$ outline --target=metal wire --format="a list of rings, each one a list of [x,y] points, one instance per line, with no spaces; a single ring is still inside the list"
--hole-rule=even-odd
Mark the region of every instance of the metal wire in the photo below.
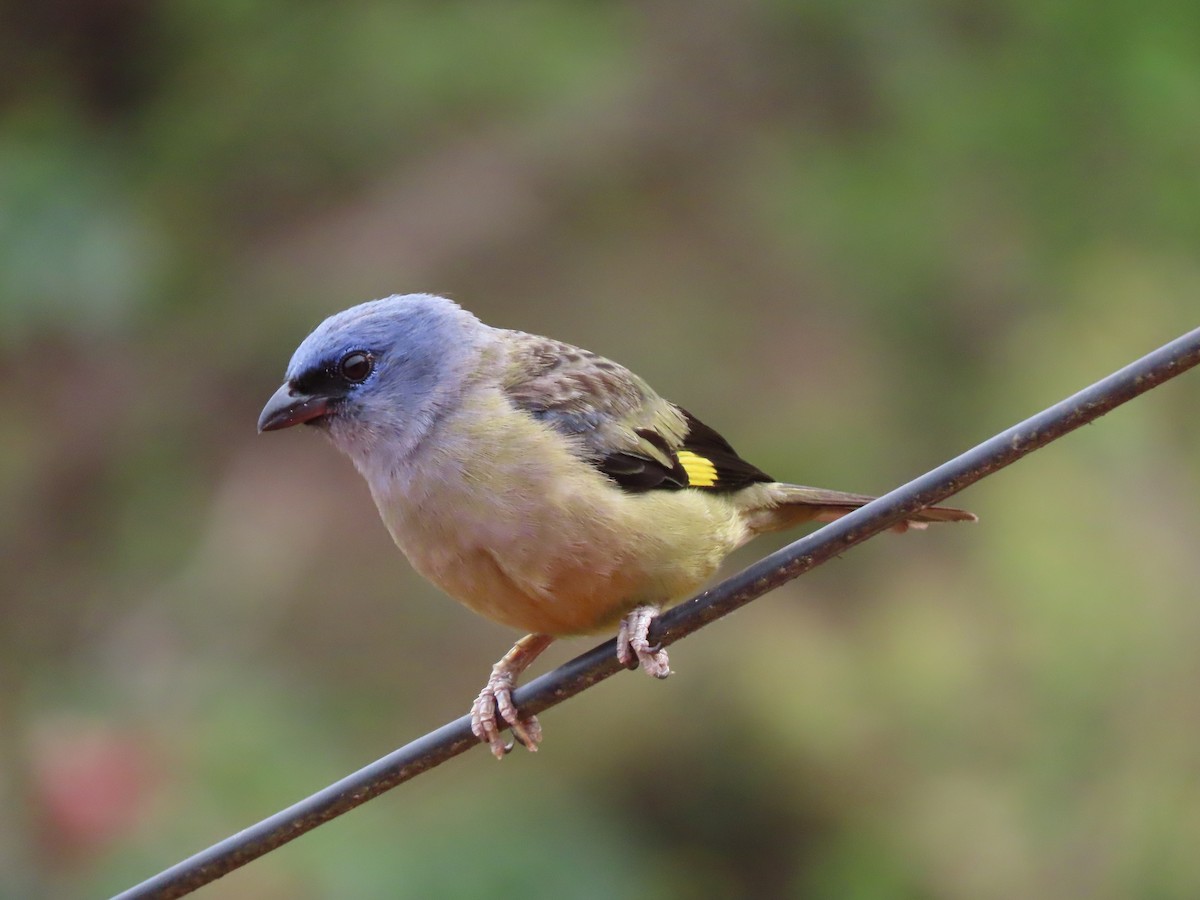
[[[932,505],[1200,363],[1200,327],[1061,402],[982,443],[958,457],[761,560],[700,595],[664,613],[651,629],[651,639],[667,646],[891,526],[925,506]],[[216,844],[117,896],[116,900],[181,897],[396,786],[477,745],[465,715],[395,751],[288,808]],[[564,701],[621,670],[612,639],[515,691],[513,700],[526,713],[535,714]]]

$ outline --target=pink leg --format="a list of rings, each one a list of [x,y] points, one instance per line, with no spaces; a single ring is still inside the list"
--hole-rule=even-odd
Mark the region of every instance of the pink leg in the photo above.
[[[511,693],[518,676],[555,640],[550,635],[530,634],[519,640],[502,659],[494,665],[488,682],[474,702],[471,711],[472,732],[483,742],[487,743],[496,759],[501,759],[512,748],[501,737],[502,724],[497,720],[497,716],[512,729],[514,736],[529,750],[535,753],[542,738],[541,728],[535,716],[522,717],[512,701]]]
[[[617,655],[622,664],[631,668],[640,663],[641,668],[648,674],[659,679],[665,678],[671,674],[667,651],[661,647],[652,647],[648,640],[649,627],[660,611],[654,606],[639,606],[621,620],[617,637]]]

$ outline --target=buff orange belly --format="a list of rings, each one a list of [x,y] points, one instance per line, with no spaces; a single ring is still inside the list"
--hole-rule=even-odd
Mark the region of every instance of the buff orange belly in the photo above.
[[[412,559],[415,567],[447,593],[476,612],[492,620],[523,631],[561,636],[595,633],[612,629],[624,614],[639,604],[667,605],[690,595],[712,572],[708,566],[702,571],[669,566],[648,571],[635,560],[600,559],[597,552],[585,552],[570,558],[558,558],[555,565],[539,566],[536,572],[522,572],[487,550],[476,550],[440,565],[428,559]]]

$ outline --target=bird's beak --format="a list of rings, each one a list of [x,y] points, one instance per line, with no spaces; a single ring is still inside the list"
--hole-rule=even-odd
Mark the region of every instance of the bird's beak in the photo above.
[[[314,420],[329,412],[329,397],[306,394],[292,389],[286,382],[276,391],[263,408],[258,421],[258,432],[283,429]]]

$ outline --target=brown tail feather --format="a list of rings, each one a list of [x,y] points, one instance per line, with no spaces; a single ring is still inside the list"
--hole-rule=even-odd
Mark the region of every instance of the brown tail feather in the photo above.
[[[760,486],[764,489],[763,506],[754,505],[748,512],[749,526],[758,533],[787,529],[806,522],[829,522],[841,517],[875,499],[871,496],[779,483]],[[911,528],[923,528],[934,522],[976,521],[978,517],[968,511],[951,507],[936,506],[924,509],[905,521],[893,526],[893,530],[902,532]]]

